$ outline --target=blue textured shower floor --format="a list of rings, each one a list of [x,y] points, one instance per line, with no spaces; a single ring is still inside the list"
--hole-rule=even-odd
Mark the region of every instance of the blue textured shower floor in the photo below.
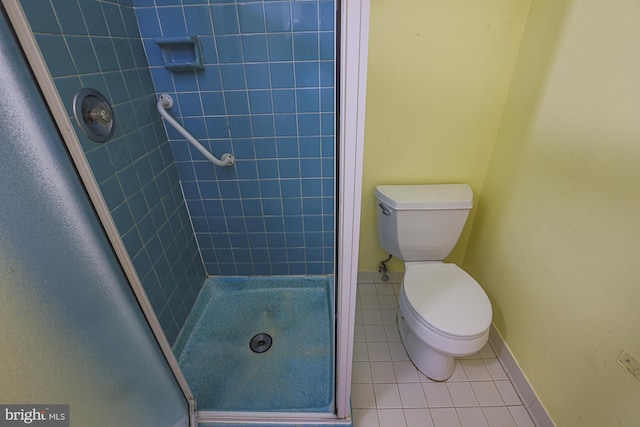
[[[333,290],[332,279],[327,277],[230,277],[207,279],[184,329],[173,348],[180,366],[197,401],[198,410],[213,411],[255,411],[332,412],[334,403]],[[251,338],[258,333],[267,333],[274,339],[271,348],[263,353],[254,353],[250,347]]]

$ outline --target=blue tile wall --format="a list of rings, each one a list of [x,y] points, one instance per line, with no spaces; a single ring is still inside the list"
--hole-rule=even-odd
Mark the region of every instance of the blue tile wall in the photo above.
[[[209,275],[333,274],[334,243],[335,75],[335,5],[333,0],[280,1],[192,0],[133,0],[156,91],[168,93],[178,100],[171,113],[216,155],[232,151],[237,161],[232,168],[219,168],[211,164],[172,129],[167,129],[179,176],[202,257]],[[204,70],[173,73],[164,68],[161,53],[153,41],[154,36],[182,36],[199,35],[204,61]]]
[[[22,5],[67,111],[71,117],[73,96],[82,87],[90,87],[98,90],[111,99],[117,127],[113,138],[104,144],[91,141],[76,127],[77,134],[119,231],[169,341],[173,343],[183,325],[204,282],[205,272],[180,188],[177,170],[162,122],[155,108],[155,93],[131,1],[57,0],[35,2],[24,0]]]

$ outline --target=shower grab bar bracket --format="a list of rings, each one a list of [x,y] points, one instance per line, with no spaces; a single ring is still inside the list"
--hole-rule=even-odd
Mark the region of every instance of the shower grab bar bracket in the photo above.
[[[222,155],[221,159],[217,158],[211,153],[195,138],[170,115],[166,110],[173,107],[173,100],[171,96],[167,94],[161,94],[158,99],[157,105],[157,109],[161,116],[179,132],[184,137],[201,153],[210,161],[216,165],[222,167],[227,167],[234,164],[234,158],[232,154],[226,153]]]

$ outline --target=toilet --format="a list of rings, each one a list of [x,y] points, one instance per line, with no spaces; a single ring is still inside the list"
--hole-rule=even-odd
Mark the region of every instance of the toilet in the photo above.
[[[433,380],[444,381],[452,375],[455,365],[454,358],[473,354],[482,348],[488,339],[492,316],[491,304],[483,289],[472,277],[455,264],[443,262],[457,243],[471,208],[473,194],[470,186],[463,184],[442,184],[438,185],[381,185],[376,187],[378,236],[381,246],[392,255],[404,261],[405,269],[399,296],[398,325],[401,339],[411,360],[420,371]]]

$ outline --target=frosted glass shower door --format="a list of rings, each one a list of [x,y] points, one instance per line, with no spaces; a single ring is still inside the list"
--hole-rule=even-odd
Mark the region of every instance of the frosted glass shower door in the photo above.
[[[99,223],[11,31],[2,9],[0,7],[0,98],[3,102],[0,112],[0,407],[20,404],[26,411],[37,405],[68,405],[67,421],[69,426],[189,426],[188,405],[161,352]],[[4,425],[6,412],[0,410],[0,425]]]

